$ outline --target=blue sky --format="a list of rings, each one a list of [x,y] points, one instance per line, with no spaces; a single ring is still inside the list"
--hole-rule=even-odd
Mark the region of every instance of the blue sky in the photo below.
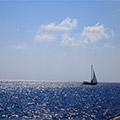
[[[48,80],[61,81],[77,81],[90,80],[90,65],[93,64],[96,72],[97,76],[99,82],[120,82],[120,73],[119,75],[120,67],[120,22],[120,1],[79,1],[81,0],[73,1],[69,1],[65,0],[59,1],[51,0],[47,1],[27,1],[8,0],[4,1],[0,1],[0,79],[32,79],[43,80],[50,81]]]

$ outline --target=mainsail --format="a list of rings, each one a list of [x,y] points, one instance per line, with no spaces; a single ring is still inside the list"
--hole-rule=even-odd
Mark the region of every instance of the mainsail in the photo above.
[[[97,78],[96,77],[95,72],[92,65],[91,66],[91,83],[97,83]]]

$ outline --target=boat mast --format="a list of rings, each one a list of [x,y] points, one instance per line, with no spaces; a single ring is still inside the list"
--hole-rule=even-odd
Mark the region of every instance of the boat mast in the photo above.
[[[93,66],[91,64],[91,81],[93,76],[92,74],[93,70],[92,72],[93,69],[92,68]]]

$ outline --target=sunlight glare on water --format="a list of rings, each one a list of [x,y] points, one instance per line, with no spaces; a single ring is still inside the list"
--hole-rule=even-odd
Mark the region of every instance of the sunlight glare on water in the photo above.
[[[100,119],[102,120],[107,119],[111,117],[120,112],[120,84],[106,83],[101,83],[95,86],[90,86],[82,85],[82,83],[78,82],[43,82],[34,80],[32,81],[24,81],[0,80],[0,118],[5,119],[12,120],[10,119],[20,120],[18,119],[27,120],[25,119],[32,120],[40,120],[38,119],[55,120],[61,119],[68,120],[90,120],[96,119],[94,120]]]

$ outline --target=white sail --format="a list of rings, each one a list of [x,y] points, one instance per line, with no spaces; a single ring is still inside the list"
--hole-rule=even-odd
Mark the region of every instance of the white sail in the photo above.
[[[93,72],[93,78],[91,79],[91,83],[97,83],[97,78],[96,80],[95,72]]]
[[[97,79],[95,73],[93,69],[93,66],[91,66],[91,83],[97,83]]]

